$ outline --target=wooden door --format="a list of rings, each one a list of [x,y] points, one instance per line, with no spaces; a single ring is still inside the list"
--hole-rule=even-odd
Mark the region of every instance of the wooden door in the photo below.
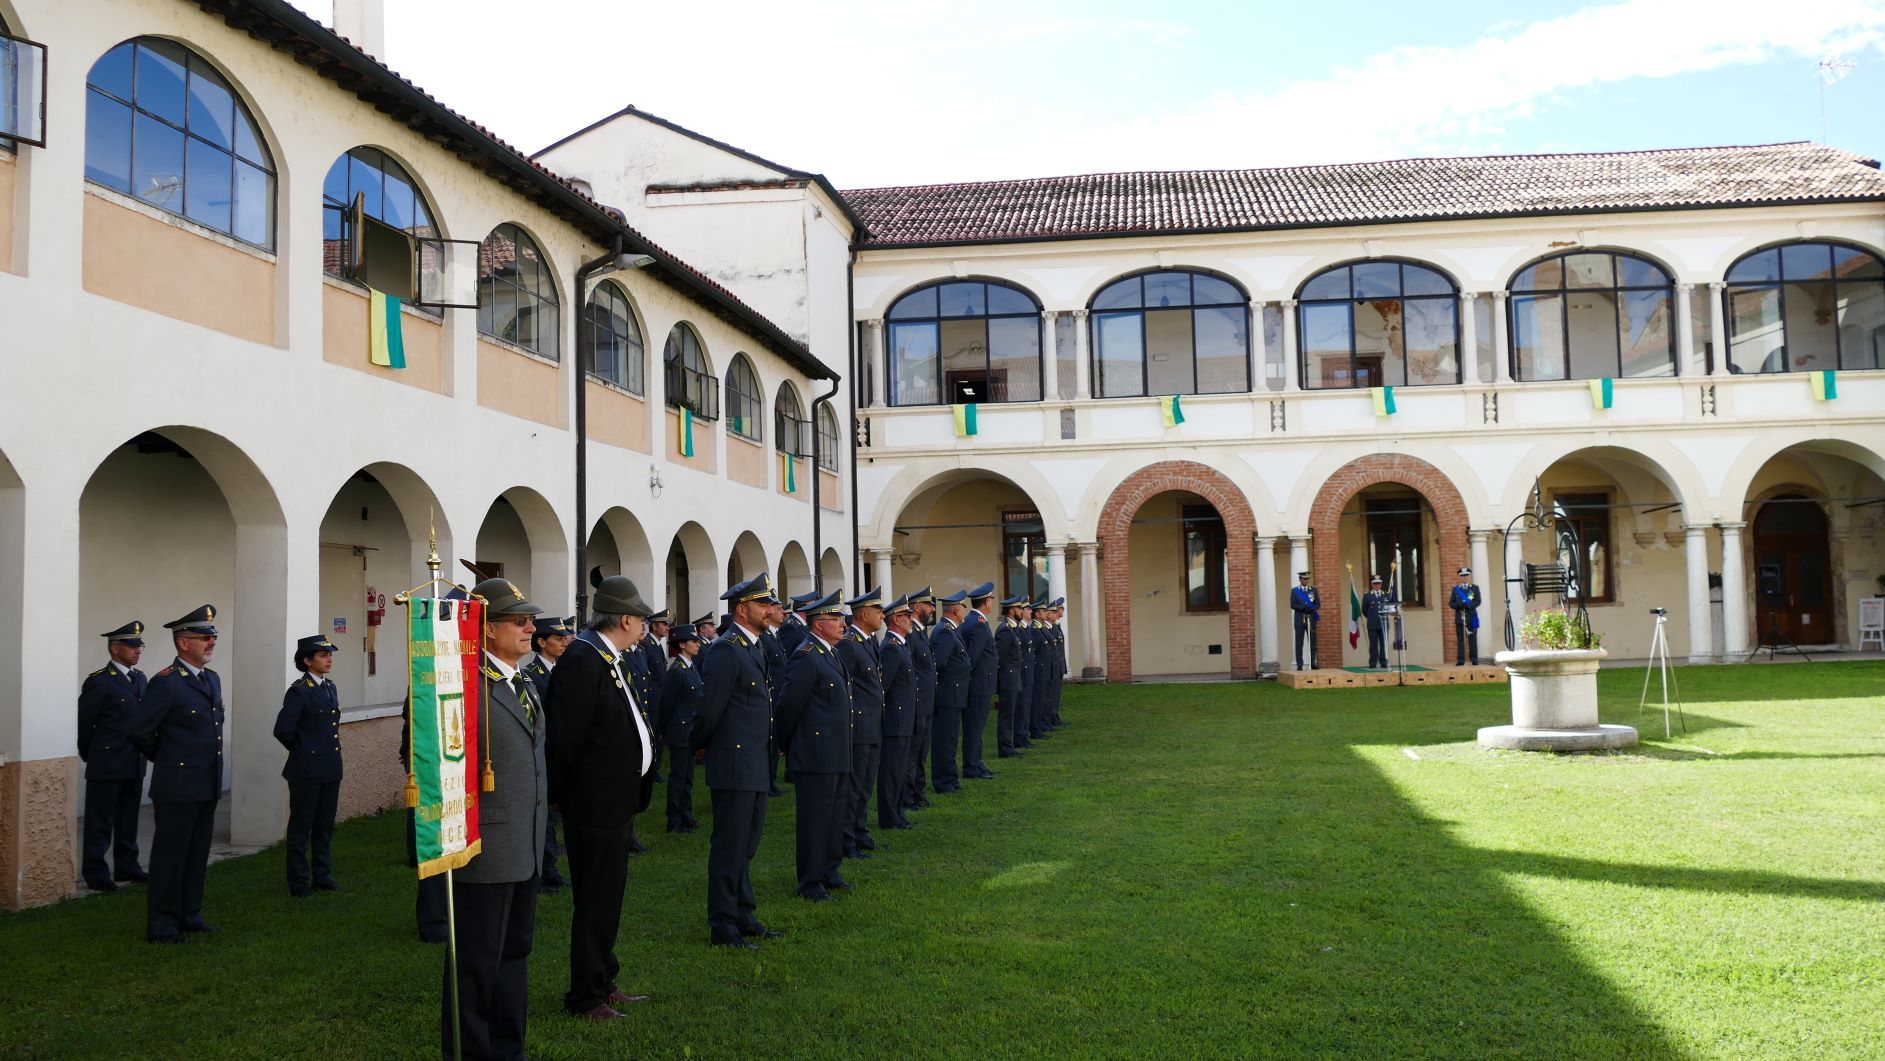
[[[1827,519],[1820,505],[1800,495],[1784,495],[1761,505],[1753,526],[1754,580],[1758,644],[1784,643],[1783,638],[1799,644],[1830,644],[1836,642]]]

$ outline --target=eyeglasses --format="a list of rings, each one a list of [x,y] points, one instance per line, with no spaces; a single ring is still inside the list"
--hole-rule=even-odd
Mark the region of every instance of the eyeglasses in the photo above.
[[[519,627],[534,626],[534,618],[523,615],[498,617],[491,621],[493,625],[510,625]]]
[[[214,641],[218,640],[218,635],[214,634],[184,634],[179,636],[179,640],[191,640]]]

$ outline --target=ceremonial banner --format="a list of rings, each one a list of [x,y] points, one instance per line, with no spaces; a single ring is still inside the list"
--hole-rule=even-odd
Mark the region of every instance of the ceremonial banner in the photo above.
[[[1834,370],[1820,370],[1809,373],[1814,399],[1824,401],[1837,400],[1836,376]]]
[[[1395,414],[1397,410],[1393,387],[1389,386],[1370,388],[1375,412],[1377,416],[1387,416]]]
[[[955,429],[955,434],[959,437],[966,437],[978,434],[978,425],[977,406],[974,402],[966,404],[957,404],[952,406]]]
[[[370,362],[374,364],[395,369],[404,369],[406,365],[402,327],[401,300],[394,296],[368,288]]]
[[[1349,571],[1350,607],[1350,620],[1348,638],[1351,648],[1358,647],[1361,635],[1362,605],[1355,586],[1352,568],[1350,566]]]
[[[695,456],[694,433],[691,410],[684,406],[679,409],[677,424],[677,451],[681,457],[691,457]]]
[[[789,453],[781,454],[783,463],[783,479],[785,492],[794,494],[797,490],[795,468],[795,457]]]
[[[1593,407],[1599,409],[1609,409],[1613,407],[1614,399],[1613,378],[1606,377],[1588,380],[1588,384]]]
[[[411,770],[417,785],[417,804],[414,810],[419,878],[424,878],[464,866],[481,851],[478,803],[481,788],[480,721],[483,715],[480,643],[484,602],[443,599],[413,599],[409,603]]]
[[[1185,416],[1182,410],[1180,396],[1176,395],[1160,397],[1161,410],[1164,426],[1170,427],[1179,425],[1185,422]]]

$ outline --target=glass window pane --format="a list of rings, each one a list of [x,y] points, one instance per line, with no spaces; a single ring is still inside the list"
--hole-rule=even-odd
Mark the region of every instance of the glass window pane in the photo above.
[[[1092,310],[1136,308],[1142,305],[1140,277],[1132,277],[1115,283],[1102,290],[1092,301]]]
[[[991,400],[1016,402],[1037,401],[1041,399],[1040,358],[1040,318],[1032,316],[991,319],[988,324],[989,360]]]
[[[536,302],[535,324],[538,331],[532,348],[552,359],[560,359],[561,346],[560,308],[554,300],[541,299]]]
[[[948,317],[981,316],[986,312],[985,286],[978,281],[944,284],[939,291],[940,309],[941,316]]]
[[[126,193],[131,191],[132,110],[128,107],[96,92],[87,92],[85,175],[87,179]]]
[[[1395,297],[1400,294],[1400,264],[1393,262],[1365,262],[1352,267],[1354,298],[1370,298]]]
[[[1727,276],[1728,282],[1773,282],[1779,280],[1779,254],[1777,250],[1769,249],[1744,258],[1732,267]]]
[[[1182,310],[1147,310],[1144,315],[1146,366],[1146,389],[1149,394],[1183,394],[1194,393],[1195,370],[1192,340],[1192,312]]]
[[[187,142],[185,193],[185,212],[188,217],[225,233],[231,230],[233,191],[232,156],[191,136]]]
[[[1782,276],[1788,281],[1802,281],[1831,278],[1831,247],[1823,243],[1799,243],[1780,247]]]
[[[939,326],[945,402],[982,402],[994,400],[988,389],[988,321],[980,317],[967,320],[945,320]],[[948,310],[948,300],[945,296],[943,309]]]
[[[1248,311],[1243,305],[1194,310],[1194,340],[1196,355],[1197,393],[1238,393],[1250,390],[1248,367]]]
[[[1780,311],[1780,291],[1776,288],[1729,290],[1730,371],[1738,373],[1782,372],[1785,367]]]
[[[1566,279],[1568,288],[1606,288],[1616,286],[1612,255],[1599,253],[1570,254],[1564,258]]]
[[[352,199],[347,185],[351,164],[348,156],[343,155],[331,165],[323,181],[323,197],[336,204],[349,204]]]
[[[188,87],[188,131],[219,147],[233,149],[235,99],[219,78],[208,76],[200,64],[191,64]]]
[[[1557,380],[1566,378],[1563,327],[1563,295],[1536,295],[1532,296],[1516,296],[1511,299],[1512,325],[1511,343],[1514,356],[1516,378],[1523,380]]]
[[[1354,333],[1355,373],[1354,386],[1363,387],[1406,384],[1404,304],[1397,298],[1380,298],[1354,301],[1352,317]],[[1362,283],[1358,266],[1356,284],[1359,291]]]
[[[519,338],[516,292],[512,285],[499,281],[488,281],[486,285],[489,291],[492,308],[492,322],[491,333],[501,339],[516,343]]]
[[[1625,255],[1616,255],[1620,286],[1632,287],[1668,286],[1671,282],[1667,274],[1659,267],[1645,260]]]
[[[890,324],[888,337],[890,369],[895,405],[935,404],[941,401],[938,385],[939,359],[939,328],[933,323],[915,324]]]
[[[1619,338],[1617,295],[1611,291],[1573,291],[1566,294],[1569,316],[1570,368],[1568,378],[1582,379],[1618,376]]]
[[[1077,379],[1076,334],[1077,319],[1071,314],[1062,314],[1055,318],[1055,355],[1057,363],[1056,379],[1059,399],[1070,400],[1075,397]]]
[[[88,75],[88,84],[109,93],[122,101],[131,102],[133,94],[133,71],[135,44],[127,42],[112,49],[94,63]]]
[[[987,287],[987,312],[992,315],[1001,314],[1037,314],[1039,311],[1030,297],[1019,290],[991,283]]]
[[[1837,329],[1833,311],[1833,285],[1826,282],[1790,283],[1784,285],[1785,343],[1788,371],[1813,371],[1836,368]]]
[[[399,175],[389,171],[384,174],[383,183],[381,220],[392,227],[410,232],[413,224],[414,193],[412,187]]]
[[[1454,287],[1444,275],[1435,270],[1411,264],[1403,264],[1402,269],[1403,293],[1410,296],[1417,295],[1449,295],[1454,293]]]
[[[1877,256],[1852,248],[1836,245],[1832,247],[1833,271],[1836,277],[1841,280],[1881,278],[1885,276],[1885,266]]]
[[[906,296],[893,305],[888,316],[892,319],[934,317],[938,315],[937,288],[931,287]]]
[[[239,156],[265,168],[269,160],[251,118],[238,106],[236,110],[234,122],[235,130],[235,150]]]
[[[1307,389],[1344,388],[1356,386],[1350,349],[1352,342],[1350,313],[1351,303],[1300,306],[1300,341],[1305,367],[1304,384]]]
[[[1094,358],[1097,371],[1097,394],[1106,397],[1136,396],[1144,393],[1143,377],[1144,353],[1140,313],[1094,314]]]
[[[1248,300],[1236,286],[1222,279],[1202,274],[1193,274],[1193,303],[1200,306],[1213,305],[1230,305],[1247,304]]]
[[[1303,287],[1299,296],[1300,300],[1345,299],[1351,297],[1349,270],[1347,266],[1327,271],[1313,278]]]
[[[367,216],[379,218],[383,215],[381,194],[383,181],[382,173],[365,159],[356,154],[349,157],[350,173],[349,194],[364,196],[364,210]],[[346,203],[351,208],[352,201],[350,197]]]
[[[1674,322],[1672,299],[1665,290],[1626,292],[1623,297],[1622,365],[1620,375],[1625,378],[1671,376],[1675,374],[1674,353]]]
[[[1540,274],[1549,266],[1553,266],[1556,262],[1547,262],[1524,269],[1516,275],[1510,285],[1510,290],[1515,292],[1557,288],[1558,284],[1545,282]]]
[[[1881,359],[1881,345],[1885,345],[1885,283],[1875,282],[1843,283],[1838,286],[1838,320],[1840,344],[1840,368],[1848,370],[1885,368],[1885,360]]]
[[[1455,384],[1460,381],[1457,329],[1458,304],[1450,298],[1407,299],[1404,303],[1406,320],[1405,341],[1408,385]]]
[[[184,174],[184,134],[179,130],[139,112],[135,120],[133,166],[131,185],[133,193],[140,198],[174,212],[181,212]]]
[[[1191,305],[1190,274],[1179,272],[1162,272],[1145,275],[1142,279],[1144,284],[1144,304],[1146,308],[1181,307]]]
[[[147,39],[138,42],[136,69],[136,98],[132,101],[142,111],[162,118],[180,128],[185,124],[185,69],[183,53],[174,45]]]

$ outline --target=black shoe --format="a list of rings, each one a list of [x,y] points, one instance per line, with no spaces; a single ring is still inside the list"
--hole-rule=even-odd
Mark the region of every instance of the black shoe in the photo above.
[[[846,891],[853,890],[853,885],[841,876],[826,882],[828,887],[834,887]]]
[[[869,853],[856,848],[853,848],[846,851],[843,857],[847,859],[858,860],[866,860],[874,857]]]
[[[886,827],[899,830],[906,830],[915,828],[916,823],[905,820]]]
[[[926,797],[918,796],[914,802],[914,807],[919,810],[928,808],[933,805]]]
[[[769,797],[779,797],[785,795],[784,791],[776,786],[774,786],[769,789],[768,794]]]
[[[765,939],[781,939],[784,934],[781,930],[772,929],[762,924],[757,924],[740,928],[741,936]]]
[[[801,897],[811,902],[820,903],[832,901],[832,897],[822,886],[812,890],[801,892]]]
[[[730,938],[714,938],[710,940],[710,945],[716,947],[722,947],[752,950],[760,950],[759,944],[738,936]]]
[[[114,876],[114,881],[122,883],[147,883],[150,875],[143,869],[135,867],[131,869],[118,871]]]
[[[420,938],[423,943],[435,945],[444,944],[448,938],[445,934],[432,935],[421,933]]]
[[[998,753],[998,758],[1010,758],[1017,757],[1022,753],[1018,751],[1003,751]]]
[[[100,881],[86,881],[86,887],[90,890],[100,892],[109,892],[118,890],[118,884],[109,880],[102,880]]]
[[[341,890],[340,886],[331,878],[326,880],[316,880],[313,885],[316,890],[328,892],[337,892]]]
[[[873,851],[877,850],[877,846],[867,834],[858,843],[858,847],[866,851]]]
[[[186,933],[217,933],[221,929],[208,924],[199,917],[184,922],[181,926],[182,931]]]
[[[628,848],[630,855],[638,855],[647,853],[650,849],[637,838],[631,837]]]

